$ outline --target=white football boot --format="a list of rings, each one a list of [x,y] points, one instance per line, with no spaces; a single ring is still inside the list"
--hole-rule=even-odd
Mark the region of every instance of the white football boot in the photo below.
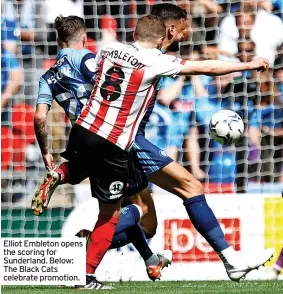
[[[225,253],[225,250],[220,253],[219,255],[223,262],[226,269],[226,271],[230,280],[238,282],[245,279],[246,275],[253,270],[257,269],[261,266],[263,266],[266,262],[270,260],[273,255],[275,250],[273,248],[270,248],[265,250],[264,249],[263,253],[256,257],[251,258],[250,260],[247,260],[243,263],[242,258],[239,252],[235,251],[234,250],[234,254],[229,254],[229,258]],[[225,258],[224,253],[226,256]]]

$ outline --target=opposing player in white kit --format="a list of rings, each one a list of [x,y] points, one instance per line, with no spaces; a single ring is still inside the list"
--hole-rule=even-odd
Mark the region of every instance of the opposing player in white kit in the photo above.
[[[66,156],[70,163],[83,165],[88,170],[93,195],[100,201],[100,212],[97,223],[90,237],[90,242],[87,252],[87,282],[89,286],[95,278],[93,274],[110,245],[120,211],[120,199],[127,181],[127,157],[139,124],[149,104],[159,77],[180,74],[198,74],[203,73],[215,75],[250,69],[264,69],[269,65],[265,59],[259,59],[252,63],[238,63],[207,61],[197,64],[163,55],[157,48],[161,47],[165,32],[165,27],[158,17],[146,16],[139,20],[135,33],[137,42],[132,45],[126,45],[120,44],[110,45],[98,54],[96,61],[99,68],[95,86],[90,100],[79,117],[71,133]],[[248,272],[246,268],[242,269],[238,268],[231,271],[230,277],[237,279]],[[259,266],[273,254],[270,250],[255,264]],[[195,205],[188,194],[188,201],[183,202],[189,214],[191,204]],[[200,195],[197,202],[203,202],[204,196]],[[195,213],[203,213],[194,207]],[[203,225],[199,218],[198,227]],[[253,265],[250,270],[256,267]]]

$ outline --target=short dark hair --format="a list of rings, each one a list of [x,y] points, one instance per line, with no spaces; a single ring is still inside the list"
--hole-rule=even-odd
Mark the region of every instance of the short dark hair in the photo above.
[[[78,39],[82,30],[86,32],[86,27],[84,19],[80,17],[72,15],[65,17],[64,18],[61,14],[55,19],[54,26],[54,27],[57,31],[59,39],[64,42],[67,42]]]
[[[163,21],[174,20],[186,19],[187,17],[187,11],[173,4],[169,3],[161,3],[153,6],[151,10],[151,15],[154,15],[160,17]]]
[[[136,26],[135,32],[137,40],[144,41],[151,41],[155,39],[162,38],[164,38],[166,34],[166,27],[162,19],[156,16],[152,15],[147,15],[140,18]]]

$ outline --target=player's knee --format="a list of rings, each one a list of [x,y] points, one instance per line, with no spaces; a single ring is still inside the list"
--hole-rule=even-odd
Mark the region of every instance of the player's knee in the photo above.
[[[156,233],[156,229],[152,230],[148,232],[144,231],[146,238],[146,239],[150,239],[154,237]]]
[[[157,229],[157,220],[155,223],[154,221],[149,224],[149,223],[144,224],[146,223],[141,222],[141,225],[146,237],[146,239],[150,239],[154,236],[155,236]]]
[[[147,237],[147,239],[149,239],[151,238],[156,234],[157,226],[158,225],[156,217],[152,217],[149,219],[142,219],[141,221],[141,225]]]

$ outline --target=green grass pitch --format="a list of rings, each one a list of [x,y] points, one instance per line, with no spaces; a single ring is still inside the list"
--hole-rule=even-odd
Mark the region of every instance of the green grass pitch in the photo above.
[[[110,283],[106,283],[113,286],[117,289],[115,290],[102,290],[103,293],[136,294],[145,294],[149,293],[156,294],[188,294],[192,293],[205,294],[214,294],[218,293],[229,294],[274,294],[280,293],[283,294],[283,281],[247,281],[239,283],[235,283],[228,281],[196,281],[192,282],[186,281],[179,282],[134,282]],[[62,288],[43,286],[2,286],[2,293],[5,294],[62,294],[69,294],[78,293],[78,289]],[[83,292],[79,292],[84,294],[93,293],[94,290],[83,290]]]

